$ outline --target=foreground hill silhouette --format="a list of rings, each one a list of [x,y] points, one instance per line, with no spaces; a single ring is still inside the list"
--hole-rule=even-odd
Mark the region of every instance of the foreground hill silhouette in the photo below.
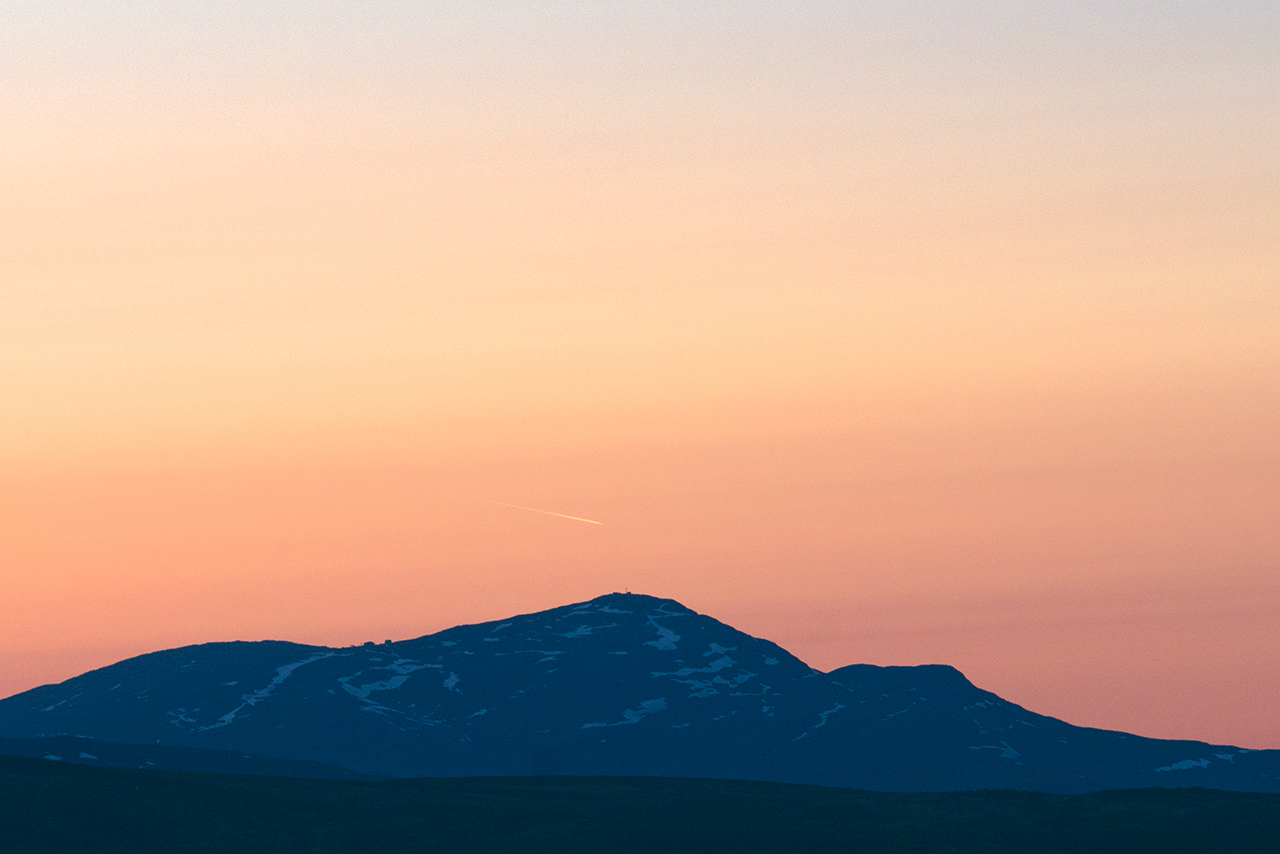
[[[145,655],[0,701],[0,737],[22,739],[78,737],[113,743],[217,751],[298,764],[294,770],[264,772],[336,777],[333,766],[373,777],[516,775],[618,775],[762,780],[888,791],[1023,790],[1066,793],[1124,788],[1198,786],[1241,791],[1280,792],[1280,751],[1250,751],[1196,742],[1159,740],[1079,727],[1027,711],[971,684],[951,666],[881,667],[857,664],[821,674],[771,642],[752,637],[668,599],[614,593],[583,603],[478,625],[461,626],[414,640],[337,649],[278,642],[204,644]],[[109,749],[85,742],[49,754],[91,764],[134,764],[108,759]]]
[[[741,781],[612,777],[464,778],[367,782],[91,768],[41,760],[0,757],[0,851],[57,853],[248,852],[449,852],[610,852],[859,852],[890,854],[1035,852],[1251,854],[1280,850],[1280,795],[1189,789],[1152,789],[1070,795],[1002,791],[906,794]]]

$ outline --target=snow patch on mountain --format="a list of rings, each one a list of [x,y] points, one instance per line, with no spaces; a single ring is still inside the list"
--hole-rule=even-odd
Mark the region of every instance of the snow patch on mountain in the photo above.
[[[361,700],[366,700],[371,692],[376,691],[392,690],[399,687],[410,678],[408,674],[401,674],[387,680],[361,685],[357,687],[352,685],[347,681],[355,677],[342,677],[338,679],[345,691]]]
[[[178,728],[184,728],[182,724],[194,725],[198,725],[198,721],[187,714],[188,710],[184,707],[176,710],[168,711],[167,715],[174,719],[170,723]],[[194,709],[190,712],[198,711],[198,709]]]
[[[582,729],[602,727],[608,727],[637,724],[645,718],[667,708],[667,702],[665,698],[657,698],[640,702],[638,709],[626,709],[622,713],[623,720],[613,723],[589,723],[581,725]]]
[[[970,750],[984,750],[989,749],[998,751],[1003,758],[1014,760],[1021,758],[1020,753],[1005,742],[1003,740],[1000,745],[990,745],[970,746]]]
[[[731,680],[718,674],[711,679],[690,678],[697,674],[717,674],[721,671],[735,666],[738,662],[726,655],[722,655],[702,668],[683,667],[674,671],[650,671],[651,678],[672,677],[677,683],[690,686],[691,692],[689,696],[703,698],[717,695],[721,691],[715,686],[738,687],[758,675],[752,672],[738,672]],[[712,652],[707,655],[725,652],[724,648],[712,643]]]
[[[411,659],[401,658],[390,664],[381,666],[375,669],[386,670],[390,670],[399,675],[407,675],[420,670],[429,668],[442,669],[443,665],[431,663],[421,663]]]
[[[645,645],[649,645],[654,647],[659,650],[668,651],[677,649],[677,642],[681,639],[680,635],[665,627],[655,626],[659,636],[658,639],[645,642]]]
[[[251,694],[243,695],[241,704],[221,717],[216,723],[199,728],[201,732],[226,726],[232,723],[236,718],[246,707],[250,707],[267,698],[298,668],[307,664],[324,659],[344,655],[337,652],[331,651],[317,654],[305,659],[280,666],[276,670],[276,676],[264,687],[255,691]]]
[[[1210,760],[1202,758],[1197,760],[1185,760],[1173,763],[1170,765],[1154,769],[1157,772],[1167,772],[1179,770],[1188,770],[1194,768],[1206,768],[1210,765]]]
[[[915,701],[906,707],[896,712],[890,713],[883,716],[881,720],[887,720],[904,714],[914,708],[918,701]]]
[[[733,659],[727,656],[723,656],[702,668],[696,668],[686,667],[670,672],[651,671],[651,677],[669,676],[687,677],[695,673],[716,673],[726,668],[733,667],[736,663]]]
[[[811,727],[791,741],[798,741],[808,736],[814,730],[821,728],[827,724],[829,717],[846,708],[848,708],[843,704],[838,703],[830,709],[819,713],[820,721]]]
[[[681,638],[679,634],[668,628],[658,625],[657,620],[671,615],[664,611],[657,614],[651,614],[647,616],[647,624],[657,631],[658,639],[645,642],[645,645],[652,646],[659,650],[668,651],[677,649],[677,644]]]
[[[43,712],[49,712],[70,701],[81,695],[79,693],[64,699],[40,710]]]
[[[585,625],[581,625],[571,632],[559,634],[560,637],[569,638],[575,638],[589,636],[593,634],[595,630],[607,628],[616,627],[616,622],[607,624],[595,626]]]

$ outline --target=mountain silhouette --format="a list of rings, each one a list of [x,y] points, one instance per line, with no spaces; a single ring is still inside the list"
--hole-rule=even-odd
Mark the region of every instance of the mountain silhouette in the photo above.
[[[748,635],[673,601],[635,594],[610,594],[590,601],[483,624],[460,626],[412,640],[334,649],[276,641],[211,643],[151,653],[0,700],[0,739],[88,739],[115,744],[193,749],[259,757],[300,776],[333,776],[335,767],[371,777],[530,775],[616,775],[720,778],[818,784],[884,791],[932,791],[1006,788],[1063,793],[1160,786],[1200,786],[1239,791],[1280,792],[1280,752],[1147,738],[1072,725],[1028,711],[974,685],[950,666],[884,667],[860,664],[820,673],[772,642]],[[181,765],[182,752],[170,752],[165,761]]]

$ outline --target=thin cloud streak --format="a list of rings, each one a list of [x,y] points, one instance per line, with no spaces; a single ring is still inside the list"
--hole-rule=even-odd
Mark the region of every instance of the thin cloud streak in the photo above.
[[[524,510],[596,525],[603,525],[603,522],[556,512],[534,508],[497,501],[491,501],[490,503],[511,508]]]

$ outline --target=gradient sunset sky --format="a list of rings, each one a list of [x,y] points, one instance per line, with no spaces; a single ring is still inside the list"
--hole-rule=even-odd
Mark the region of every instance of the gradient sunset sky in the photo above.
[[[155,649],[216,640],[272,638],[337,645],[413,636],[627,590],[665,596],[786,647],[812,665],[947,663],[1009,700],[1076,724],[1280,749],[1280,3],[1266,2],[444,2],[0,2],[0,697]]]

